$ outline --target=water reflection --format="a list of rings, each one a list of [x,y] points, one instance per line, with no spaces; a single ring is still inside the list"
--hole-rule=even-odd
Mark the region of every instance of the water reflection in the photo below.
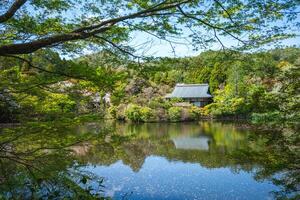
[[[200,137],[188,137],[186,136],[182,137],[178,137],[172,138],[172,140],[177,150],[178,149],[183,149],[190,150],[194,149],[195,150],[199,150],[208,151],[209,149],[209,143],[211,142],[212,138],[208,136],[202,135],[198,136]]]
[[[2,170],[0,176],[0,198],[29,198],[35,197],[42,198],[71,198],[110,197],[114,199],[254,199],[299,198],[299,158],[296,134],[290,133],[286,129],[283,133],[265,132],[260,132],[238,129],[236,125],[209,122],[197,123],[144,124],[136,125],[111,122],[106,121],[75,125],[69,124],[31,125],[14,129],[3,129],[0,135],[0,158]]]
[[[89,166],[88,170],[98,174],[104,174],[106,178],[104,182],[106,186],[105,192],[107,196],[112,196],[116,199],[121,199],[126,196],[130,199],[264,199],[271,196],[270,192],[278,188],[268,182],[257,183],[252,177],[251,173],[243,172],[235,174],[228,168],[219,168],[211,169],[203,167],[199,164],[195,163],[186,163],[179,161],[170,161],[164,157],[156,156],[148,156],[145,160],[141,168],[138,172],[134,171],[120,160],[108,166],[99,165],[93,166]]]

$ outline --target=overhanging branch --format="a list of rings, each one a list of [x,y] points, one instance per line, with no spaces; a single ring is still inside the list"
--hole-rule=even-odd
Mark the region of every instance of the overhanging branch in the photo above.
[[[199,22],[207,26],[208,27],[212,28],[214,30],[218,30],[222,31],[233,38],[244,44],[246,44],[246,42],[241,39],[230,32],[224,28],[222,27],[217,26],[206,21],[196,17],[192,15],[190,15],[184,11],[183,10],[180,6],[181,5],[177,6],[178,9],[182,14],[184,16],[187,18],[198,21]]]
[[[29,42],[17,44],[12,44],[0,46],[0,55],[4,56],[7,55],[24,54],[28,54],[33,52],[44,47],[54,46],[59,43],[89,38],[97,34],[103,33],[110,29],[116,24],[123,21],[130,19],[145,17],[148,17],[153,15],[157,15],[157,12],[170,9],[192,1],[193,0],[185,0],[181,1],[167,4],[168,3],[162,3],[155,5],[148,9],[143,10],[138,12],[123,16],[107,20],[104,21],[98,24],[93,25],[79,28],[71,32],[58,35],[49,36],[41,39],[39,39]]]
[[[134,58],[142,58],[140,57],[136,55],[135,55],[129,51],[125,49],[111,41],[103,37],[95,35],[94,37],[104,41],[112,46],[116,48],[121,52],[129,55],[133,57]]]
[[[12,5],[4,14],[0,15],[0,23],[6,22],[8,20],[14,16],[14,15],[17,11],[18,10],[25,4],[27,0],[15,0],[15,1]]]

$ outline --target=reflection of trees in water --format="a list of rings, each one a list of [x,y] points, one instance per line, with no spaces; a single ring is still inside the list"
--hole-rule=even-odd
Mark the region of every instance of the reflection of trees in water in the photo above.
[[[25,127],[19,127],[12,129],[2,129],[0,135],[0,199],[36,199],[45,198],[49,199],[56,198],[87,198],[94,197],[90,195],[89,189],[83,186],[91,179],[100,181],[102,179],[87,172],[77,170],[80,165],[74,165],[75,158],[70,148],[73,146],[88,140],[92,139],[90,134],[73,134],[76,130],[65,124],[59,126],[49,123],[41,125],[31,124]],[[80,183],[83,187],[79,187]]]
[[[0,180],[0,195],[14,195],[15,199],[21,198],[45,195],[49,197],[59,196],[91,198],[90,193],[97,195],[92,189],[84,186],[92,182],[97,182],[101,185],[101,178],[82,170],[87,163],[105,165],[109,165],[121,160],[135,171],[139,171],[148,156],[155,155],[164,157],[171,161],[173,160],[194,163],[198,163],[207,168],[229,167],[232,171],[237,173],[241,170],[251,172],[257,180],[271,180],[274,184],[282,186],[282,190],[276,193],[277,197],[285,197],[299,192],[299,156],[296,142],[298,138],[287,137],[283,134],[267,133],[254,133],[237,130],[233,125],[224,125],[219,123],[183,124],[147,124],[139,125],[117,124],[111,123],[109,128],[102,124],[98,126],[93,124],[77,129],[72,126],[47,124],[33,125],[12,129],[4,129],[0,135],[0,165],[1,169]],[[171,138],[186,137],[196,138],[201,136],[209,137],[209,148],[204,150],[194,149],[177,149]],[[110,134],[114,132],[124,135]],[[288,134],[293,136],[298,134]]]
[[[253,169],[253,165],[256,165],[254,176],[255,180],[270,180],[274,184],[281,187],[280,191],[274,193],[275,197],[279,199],[284,199],[288,198],[295,199],[300,199],[300,170],[299,165],[300,161],[299,142],[299,134],[294,130],[286,129],[281,132],[265,132],[252,134],[249,140],[249,146],[245,147],[233,152],[231,156],[237,164],[241,165],[241,169]],[[260,145],[255,148],[253,144],[260,140]]]
[[[115,147],[111,147],[112,151],[110,152],[110,156],[95,156],[98,158],[103,158],[108,157],[112,161],[108,162],[102,161],[101,163],[110,164],[120,159],[121,159],[130,166],[142,166],[143,162],[147,156],[154,155],[159,155],[164,156],[172,160],[180,160],[184,162],[197,162],[207,167],[217,167],[224,166],[224,163],[228,162],[228,152],[229,152],[237,148],[241,145],[247,145],[247,141],[245,139],[246,135],[234,129],[234,126],[222,126],[222,124],[202,123],[204,124],[186,123],[167,123],[163,124],[144,124],[140,125],[118,124],[113,124],[118,133],[122,135],[128,135],[132,136],[130,140],[123,142]],[[207,151],[176,149],[173,138],[180,138],[183,136],[186,138],[198,138],[203,137],[208,138],[212,138],[207,145],[210,147]],[[91,153],[91,156],[98,153],[103,152],[100,148],[95,152]],[[103,148],[107,149],[108,147]]]
[[[131,135],[132,137],[126,141],[122,141],[117,145],[108,144],[97,146],[97,149],[85,156],[93,156],[93,164],[109,165],[119,160],[121,160],[135,171],[139,171],[148,156],[155,155],[164,157],[171,161],[178,161],[194,163],[198,163],[207,168],[212,168],[229,167],[235,174],[242,170],[253,173],[256,180],[268,180],[281,187],[281,191],[274,194],[278,197],[291,197],[299,191],[299,167],[295,164],[299,163],[299,156],[293,148],[297,140],[290,137],[285,137],[286,131],[282,133],[258,132],[237,130],[232,124],[226,125],[219,123],[204,123],[200,124],[155,124],[152,128],[152,124],[135,125],[121,124],[115,125],[122,135]],[[175,137],[200,137],[204,135],[211,137],[208,151],[196,149],[177,149],[172,140]]]

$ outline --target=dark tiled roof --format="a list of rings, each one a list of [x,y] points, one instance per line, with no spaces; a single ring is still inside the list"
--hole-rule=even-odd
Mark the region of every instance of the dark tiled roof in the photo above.
[[[169,98],[210,98],[213,96],[209,94],[209,85],[207,84],[176,84],[176,85],[172,93],[167,95],[166,97]]]

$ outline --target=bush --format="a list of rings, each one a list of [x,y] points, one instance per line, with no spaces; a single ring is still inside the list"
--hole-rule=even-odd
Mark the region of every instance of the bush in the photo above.
[[[210,114],[209,108],[211,107],[208,107],[212,104],[209,104],[201,108],[199,108],[200,114],[200,116],[209,116]]]
[[[149,103],[149,107],[155,109],[160,108],[164,108],[165,104],[165,102],[163,98],[155,98],[151,99]]]
[[[171,121],[178,121],[182,118],[181,117],[182,108],[178,107],[172,107],[168,109],[168,116]]]
[[[251,118],[253,123],[259,124],[268,123],[274,123],[281,122],[281,124],[284,120],[284,118],[280,112],[269,112],[265,113],[253,113]]]
[[[163,108],[165,109],[169,109],[173,104],[178,102],[182,102],[182,99],[176,98],[168,100],[165,100],[167,99],[160,97],[156,97],[158,98],[153,98],[149,103],[149,107],[153,109]]]
[[[110,114],[112,118],[116,118],[117,114],[117,107],[115,106],[110,106],[108,110],[108,111]]]
[[[225,108],[224,104],[222,108],[221,104],[217,103],[212,103],[206,106],[205,107],[203,111],[204,116],[205,115],[220,116],[224,115],[224,106]]]
[[[142,121],[141,116],[140,109],[142,108],[139,106],[134,104],[130,104],[128,108],[127,108],[125,112],[126,118],[132,121],[133,121],[137,122]]]
[[[195,106],[191,106],[193,107],[190,107],[189,111],[191,118],[192,119],[196,120],[200,118],[202,114],[202,112],[201,108]]]
[[[148,107],[142,107],[140,110],[141,121],[145,122],[153,120],[154,115],[152,109]]]
[[[148,107],[143,107],[133,104],[131,104],[126,110],[125,112],[126,118],[132,121],[137,122],[145,122],[149,121],[154,118],[153,117],[154,115],[152,109]]]
[[[125,120],[126,118],[125,111],[127,107],[128,106],[124,104],[120,104],[117,108],[116,113],[116,119],[121,120]]]
[[[237,115],[241,115],[246,114],[250,112],[251,106],[246,102],[244,98],[232,98],[225,101],[217,102],[215,102],[206,106],[205,107],[203,111],[204,111],[203,115],[209,114],[216,117],[232,116]]]
[[[228,104],[229,111],[230,109],[230,114],[245,114],[250,112],[250,107],[248,103],[247,104],[244,98],[232,98],[229,105]]]
[[[168,114],[166,109],[162,108],[158,108],[158,110],[157,108],[155,114],[158,120],[161,121],[167,121],[168,119]]]
[[[71,100],[69,96],[65,94],[62,94],[50,93],[41,104],[39,112],[47,114],[50,113],[66,113],[74,111],[76,105],[75,101]]]
[[[181,121],[188,121],[193,120],[195,119],[192,113],[191,114],[188,108],[182,108],[180,118]]]
[[[181,98],[171,98],[173,99],[169,99],[168,102],[170,102],[172,104],[182,102],[183,102],[185,101]]]

